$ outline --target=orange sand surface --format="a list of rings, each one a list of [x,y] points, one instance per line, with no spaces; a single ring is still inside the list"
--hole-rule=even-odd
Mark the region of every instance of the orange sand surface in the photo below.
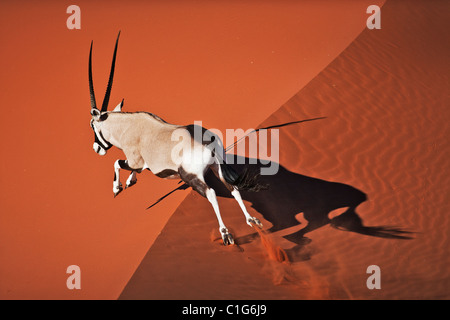
[[[247,226],[236,202],[211,178],[211,184],[220,196],[219,203],[225,223],[236,239],[236,245],[225,247],[221,244],[216,219],[208,201],[192,191],[178,207],[144,258],[119,298],[126,299],[450,299],[449,216],[449,101],[449,43],[446,31],[450,29],[450,3],[443,1],[401,1],[387,0],[382,9],[382,30],[365,30],[332,62],[285,104],[260,123],[260,127],[304,119],[321,117],[325,119],[280,128],[280,170],[275,176],[261,176],[261,181],[269,184],[269,189],[256,193],[244,192],[243,197],[252,214],[263,222],[265,232],[256,232]],[[366,268],[375,264],[381,269],[381,290],[368,290]]]
[[[300,128],[283,129],[281,164],[288,170],[326,179],[334,179],[357,186],[369,194],[370,199],[359,212],[369,223],[383,223],[384,211],[406,199],[385,189],[395,187],[409,196],[408,207],[398,207],[387,216],[399,224],[423,231],[422,243],[436,234],[414,224],[428,219],[412,220],[406,213],[427,211],[435,227],[446,225],[435,209],[445,209],[432,198],[431,180],[409,180],[401,176],[397,167],[389,168],[402,183],[410,181],[422,192],[415,193],[403,186],[391,185],[381,179],[384,170],[362,170],[367,176],[363,181],[358,169],[373,165],[370,155],[389,156],[396,150],[393,164],[425,170],[419,172],[432,179],[429,154],[442,154],[443,145],[434,144],[443,133],[430,133],[445,116],[431,110],[441,107],[442,87],[421,63],[426,61],[439,69],[446,65],[420,46],[414,51],[425,55],[402,72],[419,72],[420,79],[411,80],[415,74],[402,74],[411,84],[408,88],[400,78],[398,86],[408,92],[392,88],[386,91],[383,82],[364,83],[367,77],[358,78],[368,56],[351,58],[355,66],[336,75],[327,75],[319,90],[316,76],[346,48],[365,28],[366,6],[384,1],[296,2],[216,1],[212,2],[182,1],[168,3],[156,1],[96,2],[79,0],[76,4],[81,8],[81,30],[68,30],[66,24],[68,3],[57,1],[1,1],[0,6],[0,32],[2,43],[0,55],[2,114],[0,125],[2,158],[0,169],[3,184],[0,197],[0,299],[114,299],[118,297],[151,247],[138,272],[149,262],[170,273],[156,273],[159,286],[144,292],[155,297],[191,297],[190,284],[196,288],[207,282],[203,297],[222,297],[217,280],[232,285],[239,270],[242,281],[251,273],[255,292],[263,281],[274,299],[285,287],[273,286],[272,278],[261,270],[279,267],[266,264],[257,238],[248,240],[248,244],[227,248],[209,239],[216,222],[208,203],[186,191],[175,193],[150,211],[144,211],[148,205],[176,186],[176,181],[165,181],[147,173],[139,175],[138,184],[113,200],[112,185],[114,160],[123,158],[122,152],[112,149],[103,159],[92,151],[93,134],[88,124],[90,119],[87,68],[90,41],[94,39],[93,70],[97,99],[101,100],[106,84],[117,31],[122,30],[110,108],[125,98],[124,111],[148,110],[173,123],[187,124],[200,119],[205,127],[246,129],[259,125],[313,78],[313,83],[295,97],[310,103],[287,105],[266,121],[275,122],[313,115],[327,115],[327,120],[302,126],[301,139],[289,142],[287,134]],[[412,138],[409,125],[400,131],[384,112],[373,120],[361,113],[378,111],[360,103],[362,111],[352,117],[355,98],[348,93],[363,89],[373,93],[375,88],[391,103],[396,94],[411,95],[412,106],[402,105],[402,99],[394,100],[394,106],[406,111],[415,106],[425,108],[412,132],[430,135],[426,152],[423,144],[405,145],[383,132],[378,133],[391,145],[390,152],[378,154],[382,146],[366,152],[375,137],[367,130],[372,121],[380,121],[394,132]],[[360,51],[375,56],[374,63],[387,65],[375,75],[385,81],[394,76],[390,61],[378,55],[370,43]],[[221,199],[225,219],[238,235],[245,236],[252,231],[244,228],[241,217],[233,224],[233,214],[239,213],[234,203],[227,211],[225,199]],[[81,267],[81,290],[68,290],[66,268],[74,264]],[[166,278],[178,279],[181,264],[190,275],[186,281],[160,291]],[[163,262],[151,252],[167,246],[164,239],[174,243]],[[311,243],[324,255],[331,242],[322,236]],[[383,44],[387,51],[400,50],[397,43]],[[433,248],[440,253],[445,238],[440,237]],[[385,239],[371,239],[366,243],[386,245]],[[422,85],[428,86],[427,97],[420,96]],[[176,232],[180,218],[188,224]],[[384,29],[370,34],[375,38],[385,33]],[[202,271],[206,278],[199,282],[194,281]],[[394,115],[395,121],[414,121]],[[417,248],[417,241],[401,244]],[[446,158],[434,156],[433,165]],[[308,265],[311,279],[316,268]],[[343,81],[356,80],[343,88]],[[426,259],[428,250],[424,250],[420,259]],[[236,291],[224,286],[228,295]],[[401,66],[406,61],[396,54]],[[175,211],[167,228],[162,228]],[[423,198],[419,209],[413,205]],[[421,31],[425,41],[433,41]],[[330,237],[346,234],[330,232]],[[375,197],[384,190],[382,200]],[[397,110],[385,105],[386,111]]]

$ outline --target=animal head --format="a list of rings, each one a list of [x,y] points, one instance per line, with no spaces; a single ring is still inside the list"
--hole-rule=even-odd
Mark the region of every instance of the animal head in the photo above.
[[[89,84],[91,105],[91,109],[90,113],[92,117],[90,121],[91,128],[93,129],[95,136],[95,140],[93,146],[94,151],[100,155],[105,155],[108,149],[112,148],[112,144],[107,141],[102,134],[102,128],[105,122],[108,117],[108,112],[107,110],[113,81],[117,48],[120,35],[120,30],[116,40],[116,42],[113,57],[109,79],[106,91],[101,108],[102,109],[98,109],[97,106],[94,91],[92,76],[92,51],[93,41],[91,42],[89,58]],[[123,99],[115,108],[112,112],[121,112],[123,104]]]

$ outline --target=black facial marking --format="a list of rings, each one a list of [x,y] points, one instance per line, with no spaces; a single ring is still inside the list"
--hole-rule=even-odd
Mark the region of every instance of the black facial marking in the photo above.
[[[103,136],[101,132],[99,132],[100,135],[103,140],[104,141],[108,144],[104,145],[97,136],[96,130],[95,130],[93,122],[91,120],[91,127],[94,132],[95,142],[96,142],[98,146],[97,153],[100,151],[100,146],[106,151],[110,149],[113,145],[106,140]]]

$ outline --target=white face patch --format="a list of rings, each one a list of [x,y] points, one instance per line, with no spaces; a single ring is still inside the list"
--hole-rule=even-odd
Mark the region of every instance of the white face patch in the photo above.
[[[93,147],[94,151],[100,155],[102,156],[106,154],[106,151],[96,142],[94,142]]]

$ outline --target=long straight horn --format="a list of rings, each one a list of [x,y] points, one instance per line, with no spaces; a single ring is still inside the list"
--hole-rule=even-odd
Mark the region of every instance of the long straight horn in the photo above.
[[[103,112],[107,111],[107,109],[109,101],[114,74],[115,65],[116,55],[118,44],[119,39],[120,35],[120,31],[119,31],[116,42],[114,52],[111,69],[108,83],[104,99],[102,105],[101,112]]]
[[[93,109],[97,109],[96,105],[96,101],[94,91],[92,76],[92,50],[93,42],[92,40],[90,48],[89,61],[89,86],[90,92],[91,108]]]

